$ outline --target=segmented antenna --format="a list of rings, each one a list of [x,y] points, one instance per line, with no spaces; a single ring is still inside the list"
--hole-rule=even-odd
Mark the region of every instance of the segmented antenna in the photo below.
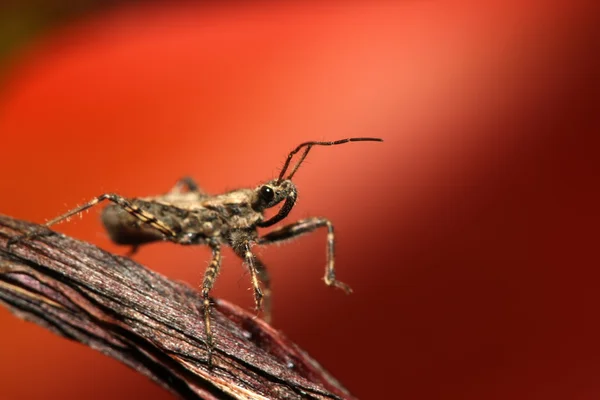
[[[298,153],[303,147],[306,147],[305,151],[304,151],[299,160],[290,173],[286,179],[290,180],[296,172],[312,147],[317,145],[322,146],[326,146],[337,145],[346,143],[350,142],[365,141],[372,141],[381,142],[384,140],[380,138],[358,137],[360,138],[349,138],[333,141],[315,141],[305,142],[299,145],[293,150],[289,154],[282,169],[278,178],[275,184],[279,184],[282,180],[287,170],[294,155]]]

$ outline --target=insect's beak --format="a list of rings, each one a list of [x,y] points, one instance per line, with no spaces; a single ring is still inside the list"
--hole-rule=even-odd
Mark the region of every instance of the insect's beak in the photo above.
[[[285,200],[285,202],[276,215],[269,219],[258,223],[257,226],[262,227],[267,227],[272,225],[284,219],[288,215],[295,204],[297,196],[296,190],[291,190]]]

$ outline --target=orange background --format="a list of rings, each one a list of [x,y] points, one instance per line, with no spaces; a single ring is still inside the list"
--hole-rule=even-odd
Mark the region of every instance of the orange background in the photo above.
[[[386,143],[358,143],[314,150],[295,178],[300,200],[287,222],[311,215],[328,216],[336,226],[338,277],[355,289],[350,297],[323,285],[325,233],[320,232],[284,246],[264,248],[259,252],[271,270],[274,289],[274,324],[317,359],[360,398],[443,399],[590,399],[600,397],[598,230],[598,73],[595,10],[581,2],[486,3],[478,6],[457,3],[356,1],[341,3],[220,3],[205,5],[156,3],[115,9],[62,28],[25,50],[15,62],[0,97],[0,213],[41,222],[101,193],[116,192],[129,197],[165,193],[178,178],[189,173],[210,193],[257,184],[276,176],[289,150],[302,141],[337,139],[352,136],[382,136]],[[73,398],[172,398],[169,394],[116,361],[22,321],[0,308],[0,383],[2,399]],[[162,273],[197,287],[210,255],[206,248],[158,244],[144,247],[134,259]],[[233,253],[227,252],[214,295],[251,308],[248,276]],[[121,254],[128,250],[111,244],[98,219],[98,209],[61,226],[57,230]]]

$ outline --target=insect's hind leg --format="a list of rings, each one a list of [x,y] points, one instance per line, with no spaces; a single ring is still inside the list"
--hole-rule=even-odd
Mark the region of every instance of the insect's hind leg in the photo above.
[[[103,194],[88,202],[69,211],[43,224],[47,228],[53,225],[63,221],[92,207],[96,205],[105,199],[109,199],[117,203],[121,200],[127,201],[116,194]],[[50,231],[47,232],[31,231],[30,232],[12,239],[8,242],[8,246],[13,245],[23,240],[27,239],[31,239],[42,235],[46,235],[50,233]]]
[[[105,193],[95,198],[88,202],[52,219],[43,224],[46,228],[61,222],[73,216],[81,213],[105,200],[108,200],[118,205],[137,218],[144,222],[148,223],[165,235],[172,237],[176,234],[167,226],[152,215],[136,206],[124,197],[111,193]],[[10,246],[20,241],[30,238],[30,239],[43,234],[42,232],[36,232],[34,231],[15,238],[9,241],[8,246]]]
[[[208,362],[209,366],[212,365],[212,353],[214,345],[210,316],[211,308],[209,294],[214,284],[214,282],[219,272],[221,263],[221,248],[219,244],[213,243],[209,243],[212,250],[212,259],[208,267],[205,272],[202,285],[203,307],[203,312],[205,327],[205,333],[208,356]]]
[[[271,232],[262,237],[258,238],[257,244],[262,245],[274,243],[293,239],[304,234],[309,233],[321,227],[327,227],[328,232],[327,237],[327,263],[324,278],[325,283],[329,286],[333,286],[341,289],[349,294],[353,290],[346,284],[337,280],[334,265],[334,251],[335,239],[333,226],[330,221],[324,218],[315,217],[301,220],[292,224],[282,227]]]

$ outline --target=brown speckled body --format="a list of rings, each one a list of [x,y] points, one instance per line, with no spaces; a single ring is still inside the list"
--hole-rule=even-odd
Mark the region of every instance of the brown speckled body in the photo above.
[[[165,202],[162,197],[157,197],[156,200],[146,199],[132,199],[131,204],[140,209],[144,210],[153,215],[176,234],[177,243],[184,244],[206,244],[206,239],[211,238],[222,244],[229,231],[227,225],[217,211],[200,206],[192,208],[179,205],[176,201],[172,203]],[[134,216],[119,205],[114,204],[106,207],[102,213],[102,221],[111,238],[115,243],[135,246],[161,240],[174,240],[147,223]]]
[[[213,196],[197,191],[182,192],[174,190],[162,196],[128,199],[130,205],[134,210],[143,212],[161,223],[169,232],[159,230],[145,219],[140,219],[137,214],[117,203],[107,206],[102,212],[102,221],[112,240],[119,244],[137,246],[155,241],[166,240],[186,245],[207,244],[208,242],[232,245],[230,232],[241,229],[256,232],[255,226],[263,220],[262,205],[254,189],[240,189],[219,195]],[[249,236],[256,238],[257,234]]]
[[[331,142],[308,142],[300,144],[288,156],[278,178],[254,188],[240,189],[217,195],[209,195],[202,191],[191,178],[183,178],[167,193],[160,196],[141,198],[127,198],[111,193],[104,194],[49,221],[44,225],[49,226],[69,218],[105,200],[112,202],[102,211],[102,221],[114,243],[133,246],[132,255],[140,245],[156,241],[168,241],[185,245],[208,245],[212,251],[212,259],[204,275],[202,286],[205,334],[208,351],[208,364],[212,364],[213,335],[211,327],[209,294],[221,266],[221,245],[231,246],[237,256],[244,260],[250,273],[257,310],[263,309],[265,320],[270,321],[271,300],[270,278],[265,266],[251,250],[252,244],[264,245],[288,240],[321,228],[327,228],[327,259],[324,280],[327,285],[340,288],[347,293],[351,292],[350,287],[336,279],[334,267],[334,227],[328,219],[315,217],[304,219],[279,228],[259,237],[257,228],[271,226],[287,217],[296,202],[297,190],[291,179],[313,146],[328,146],[357,141],[383,141],[376,138],[349,138]],[[264,221],[264,211],[284,202],[275,216]],[[294,155],[304,148],[299,160],[286,177],[286,172]]]

